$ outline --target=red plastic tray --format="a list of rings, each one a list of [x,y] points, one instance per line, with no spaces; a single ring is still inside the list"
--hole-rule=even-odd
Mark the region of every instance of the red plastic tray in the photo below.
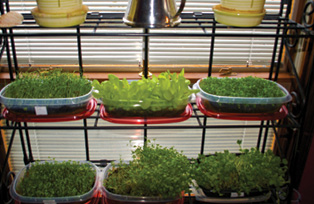
[[[87,110],[80,113],[75,114],[71,115],[41,115],[35,116],[37,115],[18,114],[10,113],[6,108],[4,109],[2,114],[5,119],[17,122],[60,122],[78,120],[86,118],[90,116],[94,113],[97,106],[97,100],[95,99],[91,99],[87,105],[86,109]]]
[[[98,204],[100,199],[101,199],[101,192],[98,192],[92,199],[85,203],[86,204]]]
[[[215,118],[219,119],[238,120],[276,120],[283,119],[288,113],[288,111],[285,105],[282,106],[278,112],[270,113],[219,113],[210,111],[205,108],[201,101],[201,98],[197,97],[196,98],[196,103],[198,108],[204,115]]]
[[[181,122],[186,120],[190,118],[192,114],[193,110],[192,105],[190,104],[187,105],[185,111],[178,117],[171,117],[173,118],[167,117],[149,117],[145,118],[141,117],[120,117],[118,118],[112,117],[106,112],[105,108],[102,103],[102,105],[100,107],[100,117],[104,120],[108,121],[108,122],[124,124],[153,124],[170,123]]]

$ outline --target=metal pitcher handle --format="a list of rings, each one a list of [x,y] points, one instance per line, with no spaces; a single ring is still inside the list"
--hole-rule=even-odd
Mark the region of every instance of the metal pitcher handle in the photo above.
[[[179,16],[183,10],[185,6],[186,0],[181,0],[181,3],[179,8],[177,12],[173,18],[175,18]]]

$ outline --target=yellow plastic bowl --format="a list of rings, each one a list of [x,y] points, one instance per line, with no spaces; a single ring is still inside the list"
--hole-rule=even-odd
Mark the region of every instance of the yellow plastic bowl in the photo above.
[[[220,3],[223,8],[235,10],[242,11],[246,11],[257,12],[259,13],[263,12],[265,1],[266,0],[220,0]]]
[[[47,13],[52,14],[63,13],[67,13],[74,12],[81,9],[82,5],[82,0],[36,0],[38,8],[41,13]]]
[[[39,11],[38,7],[35,7],[35,8],[31,10],[31,12],[35,19],[37,24],[44,27],[69,27],[78,25],[84,22],[88,11],[88,7],[84,5],[83,5],[81,10],[79,10],[69,13],[50,14],[38,12]]]
[[[231,26],[242,27],[251,27],[259,25],[261,22],[266,13],[265,8],[262,13],[255,12],[243,11],[231,10],[223,8],[220,4],[213,7],[213,8],[215,19],[219,23]]]

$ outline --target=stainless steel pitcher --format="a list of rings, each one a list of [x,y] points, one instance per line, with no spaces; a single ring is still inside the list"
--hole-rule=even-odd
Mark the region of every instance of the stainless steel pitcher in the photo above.
[[[126,24],[134,27],[153,28],[172,27],[178,25],[181,21],[180,15],[184,8],[186,0],[181,0],[180,6],[178,10],[177,9],[175,0],[129,0],[127,10],[123,19]]]

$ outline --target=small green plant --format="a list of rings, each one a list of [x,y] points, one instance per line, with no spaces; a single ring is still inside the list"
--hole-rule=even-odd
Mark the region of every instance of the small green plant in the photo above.
[[[239,97],[259,97],[263,98],[268,97],[281,97],[285,96],[284,92],[272,81],[256,77],[248,76],[250,77],[237,78],[233,78],[223,77],[225,78],[209,77],[202,80],[199,85],[202,90],[210,94],[222,96]]]
[[[92,87],[91,83],[85,78],[81,78],[81,77],[73,73],[62,72],[61,70],[57,69],[45,71],[40,71],[20,73],[17,77],[17,79],[8,86],[5,92],[4,96],[10,98],[70,98],[84,95],[90,92]]]
[[[81,163],[77,161],[67,161],[59,162],[52,160],[54,161],[48,161],[41,163],[37,161],[33,164],[32,164],[30,168],[26,170],[25,174],[21,181],[17,186],[16,190],[19,194],[23,196],[34,197],[66,197],[71,196],[82,195],[88,192],[92,189],[95,182],[96,172],[89,163]]]
[[[255,190],[260,191],[275,189],[279,191],[281,187],[288,182],[285,178],[287,169],[287,162],[285,159],[281,160],[277,155],[276,157],[270,149],[264,153],[261,153],[258,149],[254,148],[248,149],[242,149],[240,146],[240,154],[238,155],[231,153],[227,150],[223,152],[217,152],[213,155],[208,156],[200,155],[198,162],[195,162],[194,175],[196,181],[199,186],[205,189],[211,190],[214,193],[221,195],[224,190],[236,192],[239,194],[243,192],[248,195],[250,192]],[[238,141],[239,146],[242,141]]]
[[[190,81],[184,77],[184,69],[179,74],[175,73],[171,74],[169,71],[161,73],[158,77],[154,75],[150,78],[143,77],[141,80],[132,81],[130,84],[126,79],[121,80],[114,75],[108,75],[109,80],[100,83],[96,80],[93,81],[94,91],[93,96],[102,100],[103,103],[108,111],[120,111],[125,116],[127,116],[125,111],[136,110],[151,110],[153,113],[161,110],[167,109],[167,111],[171,111],[175,109],[182,109],[184,110],[188,102],[189,96],[193,93],[199,92],[196,90],[189,89]]]
[[[133,159],[128,164],[120,160],[118,164],[113,163],[113,169],[109,171],[108,179],[104,180],[104,185],[108,191],[116,194],[132,196],[141,196],[167,198],[176,198],[181,196],[182,191],[188,192],[191,181],[190,172],[190,163],[186,156],[174,149],[173,147],[169,148],[163,147],[158,144],[154,144],[149,141],[144,147],[137,147],[132,153]]]

